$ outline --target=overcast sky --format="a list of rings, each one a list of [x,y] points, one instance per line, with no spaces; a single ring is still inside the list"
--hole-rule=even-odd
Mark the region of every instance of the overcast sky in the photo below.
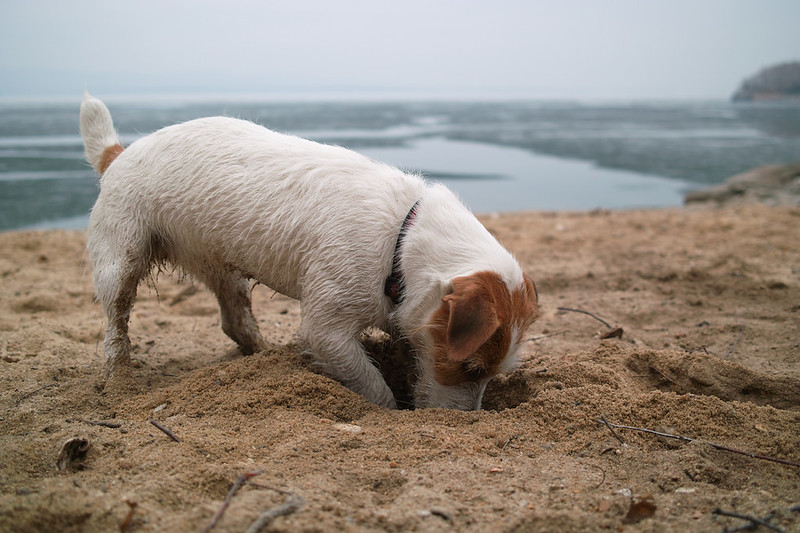
[[[482,2],[435,0],[292,0],[284,2],[245,0],[0,0],[0,96],[69,96],[82,93],[84,87],[101,96],[148,93],[342,93],[361,92],[416,96],[432,95],[555,98],[728,98],[742,78],[769,64],[800,58],[800,0],[493,0]]]

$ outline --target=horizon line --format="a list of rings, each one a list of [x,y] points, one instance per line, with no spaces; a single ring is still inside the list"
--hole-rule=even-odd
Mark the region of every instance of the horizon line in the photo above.
[[[90,92],[111,103],[185,102],[245,102],[310,103],[405,102],[511,102],[515,101],[595,103],[650,102],[731,101],[731,96],[660,96],[620,95],[616,96],[566,95],[557,96],[523,91],[504,92],[478,91],[457,92],[451,91],[340,90],[252,91],[150,91],[133,92],[102,91]],[[79,101],[83,95],[83,89],[71,94],[62,93],[46,94],[0,94],[0,103],[57,103]]]

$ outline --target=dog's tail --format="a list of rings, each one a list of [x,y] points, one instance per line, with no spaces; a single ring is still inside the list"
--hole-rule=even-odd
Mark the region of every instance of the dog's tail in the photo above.
[[[84,143],[87,160],[101,176],[110,165],[124,149],[119,142],[119,138],[115,130],[109,110],[102,101],[85,92],[82,100],[80,112],[80,128]]]

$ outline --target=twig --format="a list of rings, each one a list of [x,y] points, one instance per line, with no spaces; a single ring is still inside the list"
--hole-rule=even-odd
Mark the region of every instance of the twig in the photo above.
[[[663,379],[670,383],[675,383],[673,379],[669,378],[665,373],[653,365],[649,365],[649,368],[653,371],[660,375]]]
[[[604,324],[608,328],[612,330],[613,326],[604,320],[600,318],[594,314],[588,311],[574,308],[559,307],[557,308],[559,311],[570,312],[575,312],[585,314],[595,319]]]
[[[267,490],[271,490],[279,493],[280,494],[287,495],[294,494],[290,491],[271,486],[253,482],[251,481],[250,486],[255,488]]]
[[[138,503],[125,499],[124,502],[129,506],[129,510],[122,522],[120,523],[119,528],[121,533],[125,533],[125,532],[131,524],[134,513]]]
[[[617,440],[619,440],[621,444],[626,445],[625,441],[624,441],[614,429],[610,423],[608,422],[604,416],[603,417],[602,415],[601,420],[606,426]]]
[[[602,479],[601,480],[594,488],[598,488],[603,485],[606,479],[606,473],[604,469],[597,465],[596,465],[589,463],[588,465],[596,468],[601,471],[602,475]]]
[[[246,533],[257,533],[266,527],[276,518],[290,514],[298,510],[305,502],[303,498],[296,494],[291,494],[283,504],[263,512],[256,521],[254,521],[246,531]]]
[[[157,428],[163,432],[175,442],[182,442],[178,437],[176,437],[172,431],[153,419],[150,419],[149,422]]]
[[[622,425],[611,423],[607,421],[601,420],[594,420],[598,423],[603,423],[610,427],[621,429],[626,429],[638,431],[664,437],[672,438],[689,442],[693,441],[694,439],[677,435],[670,434],[648,429]]]
[[[50,383],[52,384],[45,385],[27,393],[22,396],[16,400],[16,405],[18,405],[25,399],[43,390],[49,389],[54,387],[58,387],[60,385],[57,383]]]
[[[86,423],[92,425],[105,427],[110,428],[120,428],[122,424],[117,422],[97,421],[85,420],[81,420],[81,422]]]
[[[560,331],[556,332],[532,337],[526,340],[525,342],[536,342],[543,339],[560,335],[567,333],[570,330],[562,330],[564,331]]]
[[[698,439],[693,439],[688,437],[660,432],[643,428],[614,424],[606,421],[596,420],[597,423],[604,423],[618,429],[625,429],[647,433],[663,437],[690,442],[694,441],[706,444],[716,449],[746,456],[751,458],[763,460],[800,468],[800,463],[778,458],[753,453],[732,448],[711,442]]]
[[[752,516],[726,511],[717,508],[712,511],[713,514],[718,515],[736,518],[749,521],[756,526],[763,526],[780,533],[785,533],[785,530],[771,524],[767,521]]]
[[[513,440],[517,438],[517,434],[510,436],[503,445],[500,451],[500,455],[502,458],[502,455],[505,449],[511,442]]]
[[[741,325],[739,329],[739,334],[723,357],[723,359],[725,359],[732,354],[736,346],[743,336],[744,334],[745,326]]]
[[[432,514],[430,515],[436,516],[448,522],[453,520],[453,517],[451,513],[443,509],[437,508],[432,508],[428,511]]]
[[[751,458],[764,460],[800,468],[800,463],[774,457],[762,455],[740,450],[709,442],[704,442],[716,449],[746,456]]]
[[[755,530],[759,528],[759,524],[748,522],[742,525],[732,528],[725,527],[721,533],[736,533],[742,531],[751,531]],[[768,515],[767,519],[771,519],[772,515]]]
[[[232,498],[239,489],[251,478],[263,473],[265,470],[262,469],[254,472],[246,472],[238,476],[221,505],[210,521],[202,531],[202,533],[209,533],[221,518],[230,504]]]

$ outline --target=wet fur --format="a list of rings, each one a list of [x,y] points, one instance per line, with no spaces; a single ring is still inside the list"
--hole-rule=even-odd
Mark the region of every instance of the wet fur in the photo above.
[[[103,346],[109,373],[130,365],[128,323],[138,284],[157,263],[172,263],[205,284],[219,299],[223,330],[246,354],[259,350],[264,343],[251,309],[249,280],[253,279],[302,302],[301,342],[322,370],[375,403],[394,408],[392,393],[358,341],[365,328],[376,327],[408,340],[418,360],[419,384],[415,392],[415,405],[478,409],[485,382],[503,366],[494,361],[512,361],[521,333],[536,311],[535,290],[516,262],[449,190],[347,150],[277,133],[246,121],[222,117],[199,119],[164,128],[122,149],[105,104],[86,94],[81,109],[81,128],[88,160],[101,175],[99,196],[90,216],[88,240],[96,293],[109,320]],[[510,336],[503,353],[491,353],[492,367],[480,380],[443,384],[436,380],[436,357],[450,357],[433,318],[454,291],[453,279],[473,276],[490,271],[493,295],[501,282],[507,294],[521,294],[526,303],[511,309],[511,299],[485,304],[507,306],[502,312]],[[383,292],[384,279],[390,272],[397,233],[410,207],[419,200],[419,211],[401,247],[401,267],[405,276],[405,300],[396,308]],[[481,351],[457,356],[480,366]]]

